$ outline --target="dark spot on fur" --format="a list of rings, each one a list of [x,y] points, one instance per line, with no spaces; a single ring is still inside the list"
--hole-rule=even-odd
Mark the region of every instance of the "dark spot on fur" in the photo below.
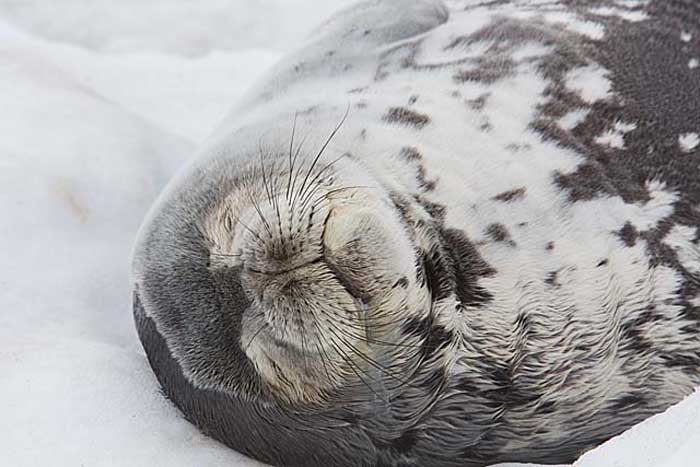
[[[516,153],[528,151],[532,149],[531,145],[527,144],[508,143],[505,147],[508,151],[515,154]]]
[[[497,201],[508,202],[524,198],[526,191],[526,187],[522,187],[507,191],[493,197],[492,199]]]
[[[411,198],[432,217],[432,222],[424,222],[424,226],[433,231],[432,246],[429,253],[422,251],[415,251],[416,281],[421,286],[427,284],[425,269],[429,269],[432,275],[431,286],[439,297],[453,292],[462,306],[480,306],[492,300],[491,294],[478,284],[479,278],[491,276],[497,272],[484,260],[465,234],[461,230],[444,228],[445,207],[438,204],[430,202],[417,195]],[[408,198],[391,192],[392,201],[406,224],[412,228],[416,227],[420,219],[416,220],[413,214],[414,207]]]
[[[396,288],[399,287],[404,288],[408,287],[409,283],[408,279],[404,276],[401,277],[401,278],[396,281],[392,288]]]
[[[545,279],[545,283],[550,286],[558,287],[562,285],[557,282],[558,271],[552,271],[548,273],[546,278]]]
[[[493,223],[486,229],[486,234],[495,241],[499,242],[506,241],[510,236],[510,235],[506,228],[501,224],[497,223]]]
[[[425,168],[421,164],[417,169],[417,173],[416,178],[418,185],[422,192],[429,192],[434,190],[436,185],[436,180],[427,180]],[[440,216],[440,217],[444,215],[444,208],[440,206],[440,209],[434,209],[430,211],[431,216]]]
[[[407,430],[398,438],[393,441],[392,446],[398,453],[405,453],[411,450],[415,445],[417,440],[416,436],[416,432],[413,430]]]
[[[415,111],[401,107],[391,107],[384,116],[383,120],[389,123],[396,123],[421,129],[427,125],[430,121],[430,119],[427,115],[419,113]]]
[[[413,336],[419,338],[423,340],[427,338],[428,330],[425,320],[420,320],[416,318],[412,318],[402,325],[402,334]]]
[[[412,105],[416,103],[419,97],[418,95],[412,95],[409,97],[408,104],[411,105]]]
[[[619,236],[627,247],[632,247],[636,244],[639,233],[635,227],[628,221],[619,232]]]
[[[607,259],[603,259],[597,263],[596,267],[602,267],[608,264],[609,262],[609,260]]]
[[[470,99],[466,100],[466,104],[473,110],[480,111],[484,109],[487,100],[491,93],[484,93],[477,97],[478,98]]]
[[[689,375],[693,376],[697,376],[697,368],[700,367],[700,355],[686,355],[674,353],[675,354],[665,354],[661,356],[665,366],[669,368],[677,368]]]
[[[421,347],[421,352],[422,358],[427,359],[435,352],[449,344],[453,338],[453,333],[442,326],[434,325],[430,327],[429,334]]]
[[[403,159],[414,164],[416,168],[416,178],[418,185],[423,192],[426,192],[434,190],[436,184],[436,180],[428,180],[427,177],[426,170],[422,162],[423,161],[423,157],[416,147],[405,147],[401,149],[400,156]]]
[[[457,71],[453,76],[453,80],[457,83],[475,82],[487,84],[491,84],[511,74],[514,68],[514,63],[508,58],[503,57],[497,58],[488,57],[478,60],[477,66],[472,69],[465,69]]]
[[[429,201],[423,197],[417,195],[413,197],[425,210],[429,215],[439,223],[444,222],[445,213],[446,211],[445,207],[439,204]]]
[[[400,156],[407,161],[422,161],[423,158],[420,152],[414,147],[403,147],[400,152]]]
[[[538,413],[548,414],[550,413],[554,413],[556,409],[557,405],[555,401],[551,400],[545,400],[538,405]]]
[[[493,129],[493,125],[489,122],[491,121],[485,120],[487,121],[482,122],[479,127],[480,131],[487,132],[491,131]]]
[[[492,389],[482,390],[481,392],[486,398],[489,404],[495,409],[503,407],[516,407],[522,405],[529,404],[536,401],[541,397],[538,393],[526,390],[514,381],[515,370],[509,362],[486,359],[482,359],[479,363],[480,370],[489,383],[486,387],[492,387]]]
[[[516,320],[515,325],[516,323],[516,328],[521,329],[527,331],[530,327],[531,323],[531,319],[529,315],[523,312],[520,312],[517,317]]]
[[[419,352],[421,361],[424,361],[429,358],[437,351],[451,342],[454,336],[453,333],[442,326],[433,324],[433,317],[431,316],[422,320],[412,318],[403,325],[402,330],[403,334],[413,336],[419,339],[421,343]]]
[[[637,354],[644,353],[653,350],[654,347],[650,339],[647,338],[645,329],[648,329],[649,324],[660,319],[660,317],[652,305],[631,319],[624,320],[620,326],[622,340],[621,347]]]
[[[412,227],[414,223],[410,211],[410,203],[406,198],[399,194],[395,192],[390,192],[390,198],[393,204],[400,216],[406,224],[407,226]]]
[[[623,410],[638,409],[642,408],[648,404],[648,401],[643,393],[639,392],[626,394],[612,401],[610,405],[610,411],[617,412]]]
[[[450,266],[443,257],[438,250],[434,250],[429,254],[425,252],[422,256],[422,264],[427,283],[427,286],[431,294],[432,301],[436,302],[449,296],[452,289],[450,279],[452,279],[452,275],[450,270]]]
[[[602,194],[614,195],[618,194],[616,189],[605,172],[605,168],[598,163],[593,162],[580,165],[575,173],[569,174],[555,173],[555,181],[560,187],[568,192],[569,198],[573,201],[583,201],[595,199]]]
[[[555,242],[551,241],[549,241],[545,246],[545,250],[550,251],[554,250],[555,246]]]
[[[497,272],[483,259],[474,246],[468,239],[464,233],[456,229],[446,229],[443,233],[443,240],[447,250],[453,258],[454,270],[456,281],[455,292],[460,302],[465,306],[477,306],[490,302],[493,297],[487,290],[478,284],[478,277],[488,277],[493,275]]]
[[[496,242],[506,242],[512,246],[515,246],[515,242],[511,238],[510,234],[506,227],[502,224],[498,223],[493,223],[488,226],[486,230],[486,235]]]

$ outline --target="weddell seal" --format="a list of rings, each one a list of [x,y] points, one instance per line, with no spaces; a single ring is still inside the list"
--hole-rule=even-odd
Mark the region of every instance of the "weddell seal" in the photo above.
[[[136,326],[152,367],[168,398],[202,431],[240,452],[276,466],[481,466],[503,461],[563,463],[684,398],[700,383],[700,61],[700,5],[694,0],[504,1],[372,0],[350,7],[322,25],[297,52],[285,59],[240,102],[195,158],[167,187],[144,222],[134,254],[133,297]]]

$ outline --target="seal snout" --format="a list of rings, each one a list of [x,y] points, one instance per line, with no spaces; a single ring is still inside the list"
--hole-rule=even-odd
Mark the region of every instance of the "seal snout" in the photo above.
[[[243,212],[239,219],[232,246],[240,252],[244,270],[271,276],[280,275],[319,261],[323,253],[321,242],[324,219],[327,215],[327,209],[323,206],[313,206],[303,211],[277,200],[266,206],[259,202]]]

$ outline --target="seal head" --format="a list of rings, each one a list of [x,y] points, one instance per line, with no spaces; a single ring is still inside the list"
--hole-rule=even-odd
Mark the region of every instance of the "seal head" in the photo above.
[[[326,153],[341,123],[318,149],[305,151],[293,138],[267,149],[236,156],[235,163],[209,161],[189,168],[162,196],[143,227],[135,255],[134,312],[139,333],[152,366],[168,397],[195,423],[206,432],[249,455],[273,464],[306,465],[312,457],[317,465],[374,464],[378,450],[365,431],[357,428],[361,418],[371,425],[384,418],[394,418],[388,406],[406,386],[420,359],[420,341],[404,337],[401,324],[424,318],[430,309],[430,294],[421,265],[420,249],[431,242],[431,217],[414,201],[401,201],[348,152],[332,158]],[[421,409],[418,404],[405,413]]]

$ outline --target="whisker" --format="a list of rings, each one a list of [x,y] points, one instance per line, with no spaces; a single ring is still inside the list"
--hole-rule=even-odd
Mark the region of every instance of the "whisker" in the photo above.
[[[268,326],[268,322],[263,322],[262,326],[260,326],[249,341],[247,345],[241,348],[245,354],[253,342],[258,336],[261,332],[262,330]]]
[[[317,330],[317,335],[325,341],[340,357],[356,375],[361,382],[374,394],[376,398],[380,399],[388,404],[386,400],[376,392],[372,386],[361,376],[359,372],[363,373],[367,376],[371,376],[366,373],[362,368],[344,355],[342,351],[329,335],[327,339],[321,332],[320,328],[314,320]]]
[[[419,345],[390,342],[368,337],[353,334],[354,337],[363,342],[371,344],[375,344],[390,347],[414,349],[436,349],[440,347],[436,345],[425,345],[423,344]],[[338,325],[347,327],[359,331],[366,330],[365,326],[356,325],[356,323],[339,321],[331,315],[325,315],[329,320],[333,321]],[[390,323],[393,326],[398,323]],[[378,327],[374,326],[374,330]]]
[[[237,223],[241,224],[245,229],[249,232],[259,241],[261,245],[264,245],[264,240],[259,236],[257,232],[252,229],[244,223],[239,219],[237,219]]]
[[[290,196],[291,198],[291,204],[292,210],[296,201],[295,196],[295,189],[296,183],[303,167],[303,164],[300,164],[296,171],[292,181]],[[293,159],[292,163],[293,167],[295,165],[302,148],[308,137],[309,133],[307,133],[302,139],[302,140],[298,146]]]
[[[262,174],[262,178],[264,186],[270,206],[272,206],[271,191],[267,181],[266,173],[263,158],[262,140],[259,140],[259,149],[260,163],[260,167]]]
[[[298,116],[298,111],[295,111],[293,124],[290,142],[289,149],[289,177],[287,185],[286,198],[289,202],[290,191],[292,178],[293,166],[293,162],[292,157],[294,141],[296,129],[297,120]]]
[[[324,201],[333,194],[339,192],[352,189],[379,189],[375,187],[363,186],[347,186],[345,187],[341,187],[336,189],[330,190],[327,192],[323,193],[318,197],[314,198],[312,206],[315,206],[321,202]]]
[[[270,236],[272,236],[271,226],[269,224],[265,218],[257,202],[253,197],[251,192],[248,192],[248,198],[250,202],[260,218],[264,225]]]
[[[349,154],[344,152],[341,156],[335,159],[320,170],[311,181],[308,186],[310,187],[315,184],[314,188],[308,191],[308,193],[304,196],[302,200],[302,204],[300,208],[302,212],[305,205],[309,199],[322,185],[322,183],[325,177],[320,179],[321,174],[344,157],[345,157]]]
[[[307,172],[305,177],[299,190],[299,195],[302,195],[305,190],[308,179],[316,165],[318,161],[334,137],[343,125],[349,113],[350,106],[349,104],[340,122],[336,126],[324,143],[314,159]]]
[[[347,347],[361,359],[368,364],[383,373],[391,377],[402,384],[407,386],[416,388],[416,386],[398,376],[388,368],[375,360],[365,353],[359,351],[355,346],[350,344],[341,337],[339,337],[340,341],[344,343]],[[333,324],[329,323],[334,330],[343,334],[348,335],[347,333]],[[401,386],[399,386],[391,389],[396,389]]]

